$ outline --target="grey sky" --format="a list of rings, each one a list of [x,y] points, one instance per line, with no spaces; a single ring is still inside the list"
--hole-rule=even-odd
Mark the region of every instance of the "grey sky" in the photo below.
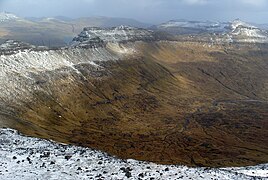
[[[268,0],[0,0],[0,11],[7,11],[25,17],[31,17],[56,16],[61,15],[69,17],[101,16],[121,17],[132,18],[145,22],[153,23],[157,23],[173,19],[207,20],[216,20],[227,21],[239,18],[249,22],[268,23]]]

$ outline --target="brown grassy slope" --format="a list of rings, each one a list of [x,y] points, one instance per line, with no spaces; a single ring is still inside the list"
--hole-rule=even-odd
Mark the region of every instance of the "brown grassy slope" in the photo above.
[[[47,75],[51,75],[51,81],[39,85],[43,91],[35,91],[33,102],[27,102],[24,107],[18,107],[18,118],[8,125],[26,134],[51,139],[62,142],[76,144],[95,148],[123,158],[131,158],[166,164],[183,164],[193,166],[239,166],[250,165],[267,162],[268,158],[267,90],[267,62],[263,56],[248,56],[249,51],[244,49],[238,52],[231,47],[227,50],[220,47],[210,49],[197,44],[191,44],[162,42],[154,44],[137,43],[136,47],[140,47],[143,51],[143,58],[104,63],[105,70],[95,69],[88,65],[80,65],[76,67],[82,72],[83,76],[61,70],[40,74],[39,78],[47,80]]]
[[[268,50],[266,46],[260,47],[252,45],[228,46],[217,46],[209,47],[203,44],[187,42],[162,42],[147,46],[145,45],[140,49],[146,49],[145,53],[152,59],[160,63],[171,71],[174,76],[184,84],[189,84],[184,88],[189,89],[189,85],[190,87],[200,93],[195,96],[204,96],[208,99],[245,99],[268,100],[268,63],[267,58],[268,54]]]

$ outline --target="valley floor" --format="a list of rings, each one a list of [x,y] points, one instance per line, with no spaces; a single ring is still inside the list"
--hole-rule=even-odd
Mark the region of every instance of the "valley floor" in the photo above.
[[[235,168],[222,168],[218,169],[208,168],[189,168],[185,166],[173,166],[159,165],[152,163],[143,162],[132,160],[121,160],[101,152],[92,150],[88,148],[58,144],[50,141],[22,136],[17,131],[10,129],[0,129],[0,179],[8,180],[9,179],[60,179],[195,179],[193,180],[203,179],[268,179],[268,164],[263,164],[258,166]]]

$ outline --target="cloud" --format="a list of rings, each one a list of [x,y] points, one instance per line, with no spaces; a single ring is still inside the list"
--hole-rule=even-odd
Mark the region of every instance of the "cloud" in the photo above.
[[[0,0],[0,11],[5,11],[12,12],[20,16],[28,17],[35,16],[39,17],[50,16],[56,16],[61,15],[69,17],[101,16],[121,17],[137,19],[144,22],[154,23],[158,23],[172,19],[210,20],[220,20],[227,21],[239,18],[248,21],[267,21],[268,7],[268,0]]]
[[[207,3],[209,1],[205,0],[183,0],[183,2],[184,2],[191,5],[202,5]]]
[[[94,3],[96,1],[94,0],[82,0],[83,2],[88,3]]]
[[[242,3],[256,6],[261,6],[267,4],[267,1],[265,0],[240,0]]]

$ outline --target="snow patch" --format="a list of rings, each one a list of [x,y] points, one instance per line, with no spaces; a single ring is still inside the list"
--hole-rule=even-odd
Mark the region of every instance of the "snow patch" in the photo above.
[[[16,42],[14,47],[14,42],[10,42],[0,46],[0,50],[5,54],[0,55],[0,97],[3,102],[7,102],[15,104],[18,104],[22,98],[29,99],[31,96],[31,92],[40,86],[36,83],[35,75],[39,74],[53,71],[65,68],[68,71],[73,71],[77,73],[81,73],[75,68],[76,65],[83,64],[89,64],[96,68],[100,67],[94,62],[103,61],[114,61],[119,59],[115,54],[110,52],[105,48],[92,48],[88,49],[80,48],[69,48],[54,50],[41,50],[35,47],[29,46],[22,46]]]
[[[264,31],[254,26],[250,25],[249,24],[239,20],[236,20],[232,22],[230,26],[232,31],[231,33],[234,35],[239,36],[243,36],[247,38],[267,38],[267,33]]]
[[[217,42],[224,43],[242,42],[245,43],[268,43],[268,32],[255,26],[249,24],[238,19],[231,22],[224,22],[202,21],[194,21],[178,20],[170,21],[166,23],[159,25],[160,30],[165,30],[169,31],[176,32],[176,27],[179,33],[181,30],[181,28],[185,28],[184,31],[189,31],[189,34],[193,33],[194,34],[196,33],[203,34],[197,37],[198,38],[202,37],[202,35],[208,36],[214,36]],[[194,32],[191,30],[195,30]]]
[[[229,24],[227,23],[216,22],[210,21],[194,21],[178,20],[174,20],[160,25],[159,27],[162,28],[174,28],[178,27],[187,28],[201,29],[203,30],[217,32],[221,32],[225,31],[225,27]]]
[[[3,22],[7,21],[16,20],[20,18],[15,15],[10,13],[4,12],[0,12],[0,23]]]
[[[157,179],[193,179],[197,180],[206,179],[208,180],[213,179],[229,180],[234,179],[264,179],[268,178],[268,164],[265,164],[257,166],[236,168],[221,168],[217,169],[213,168],[190,168],[185,166],[173,165],[169,166],[163,165],[159,165],[152,163],[133,160],[123,160],[92,149],[60,144],[50,141],[34,138],[22,136],[17,131],[10,129],[0,129],[0,179],[134,179],[148,179],[152,178]]]

